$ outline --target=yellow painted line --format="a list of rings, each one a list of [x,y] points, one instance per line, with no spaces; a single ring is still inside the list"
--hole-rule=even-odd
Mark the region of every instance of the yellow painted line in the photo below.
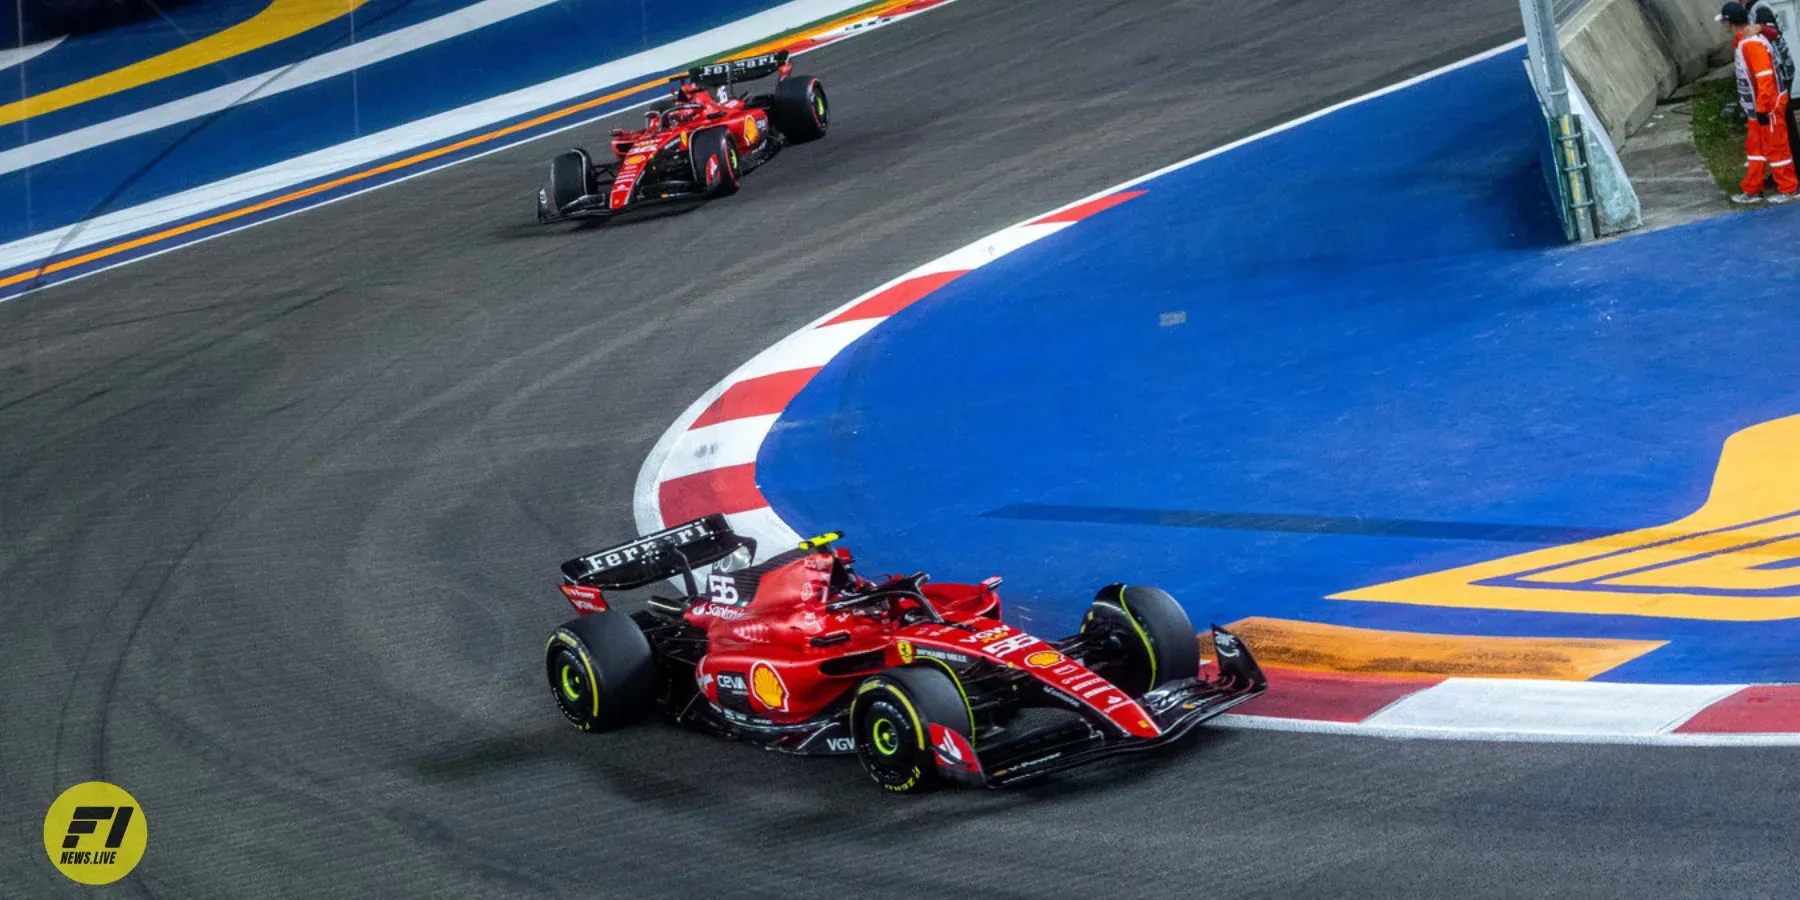
[[[1586,680],[1665,645],[1664,641],[1444,635],[1369,629],[1253,616],[1231,624],[1229,629],[1245,641],[1261,664],[1280,668],[1357,675],[1413,677],[1479,677],[1568,680]],[[1212,643],[1208,639],[1201,644],[1210,653]]]
[[[1696,512],[1670,524],[1534,551],[1339,593],[1330,599],[1470,608],[1745,621],[1800,618],[1800,567],[1764,567],[1800,555],[1800,542],[1787,538],[1800,530],[1800,416],[1789,416],[1742,429],[1724,441],[1708,499]]]
[[[209,65],[281,41],[345,15],[368,0],[274,0],[257,15],[236,25],[154,57],[0,107],[0,126],[57,111]]]
[[[525,121],[477,135],[449,145],[418,153],[399,160],[339,177],[330,181],[217,214],[200,220],[173,227],[1,278],[0,290],[12,286],[235,220],[486,143],[592,109],[668,82],[670,76],[661,76],[584,102],[552,111]],[[797,42],[841,26],[844,21],[834,20],[783,38],[787,42]],[[879,17],[889,9],[901,6],[911,0],[890,0],[857,16],[850,21]]]

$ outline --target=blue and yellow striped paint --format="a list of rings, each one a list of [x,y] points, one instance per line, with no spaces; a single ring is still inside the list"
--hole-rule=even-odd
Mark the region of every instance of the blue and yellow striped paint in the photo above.
[[[1332,595],[1336,599],[1492,609],[1749,621],[1800,619],[1800,414],[1743,429],[1725,442],[1710,496],[1700,509],[1670,524],[1520,554]]]

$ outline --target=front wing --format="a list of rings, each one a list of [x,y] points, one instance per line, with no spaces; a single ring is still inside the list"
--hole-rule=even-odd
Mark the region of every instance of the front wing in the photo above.
[[[1104,758],[1166,746],[1181,739],[1198,725],[1266,692],[1267,681],[1246,645],[1229,632],[1215,625],[1213,630],[1215,651],[1219,664],[1218,675],[1168,683],[1138,699],[1160,732],[1155,737],[1141,738],[1122,735],[1100,722],[1084,719],[1037,731],[978,750],[959,743],[940,745],[936,754],[940,774],[960,782],[1000,787],[1085,765]]]
[[[614,181],[610,177],[598,184],[594,192],[575,199],[560,209],[552,208],[548,191],[541,188],[537,194],[536,218],[539,223],[585,219],[607,219],[620,217],[656,207],[707,200],[711,196],[703,185],[693,181],[675,178],[646,176],[634,185],[628,202],[620,208],[611,208],[609,199]],[[753,150],[740,155],[739,178],[745,176],[775,157],[785,145],[778,136],[772,135]]]
[[[537,219],[539,223],[584,219],[603,219],[614,218],[669,204],[707,200],[708,193],[697,184],[690,182],[664,181],[637,191],[626,205],[616,209],[611,208],[609,202],[611,182],[604,183],[599,191],[579,197],[559,210],[551,209],[547,192],[540,189],[537,200]]]

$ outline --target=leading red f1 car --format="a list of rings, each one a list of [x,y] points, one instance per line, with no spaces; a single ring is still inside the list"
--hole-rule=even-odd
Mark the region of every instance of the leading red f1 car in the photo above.
[[[667,203],[700,200],[736,194],[742,177],[775,157],[784,147],[822,138],[829,128],[829,105],[823,85],[817,77],[793,74],[787,50],[770,54],[692,69],[672,87],[673,96],[646,114],[646,125],[637,131],[614,130],[611,135],[611,163],[596,163],[583,148],[567,150],[552,161],[549,186],[538,190],[536,216],[539,222],[584,218],[604,218]],[[736,84],[775,75],[777,80],[771,93],[735,96]]]
[[[826,534],[753,566],[754,540],[734,534],[723,516],[713,515],[564,563],[561,589],[581,615],[553,632],[546,649],[547,674],[557,707],[580,730],[603,731],[635,721],[657,708],[681,724],[798,755],[856,754],[875,782],[892,791],[919,791],[946,781],[991,786],[1009,785],[1112,755],[1171,743],[1202,722],[1264,692],[1267,682],[1247,646],[1226,630],[1212,626],[1217,671],[1203,678],[1197,636],[1184,610],[1165,591],[1116,583],[1100,590],[1076,634],[1049,642],[1004,623],[998,576],[976,584],[931,584],[924,572],[874,582],[855,574],[853,556]],[[646,608],[628,615],[612,609],[605,592],[639,588],[681,576],[685,595],[651,599]],[[710,565],[702,593],[695,571]]]

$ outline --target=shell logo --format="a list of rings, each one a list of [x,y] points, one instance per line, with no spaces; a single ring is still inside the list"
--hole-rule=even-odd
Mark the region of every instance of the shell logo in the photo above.
[[[1045,650],[1032,653],[1027,656],[1024,661],[1028,665],[1035,668],[1047,668],[1063,662],[1063,656],[1058,652]]]
[[[897,641],[896,649],[903,664],[910,664],[914,661],[915,655],[914,648],[910,641],[904,640]]]
[[[747,116],[744,121],[743,129],[745,144],[752,145],[756,143],[759,136],[759,124],[756,116]]]
[[[776,669],[766,662],[756,662],[751,669],[751,694],[769,711],[786,712],[788,707],[789,692]]]

